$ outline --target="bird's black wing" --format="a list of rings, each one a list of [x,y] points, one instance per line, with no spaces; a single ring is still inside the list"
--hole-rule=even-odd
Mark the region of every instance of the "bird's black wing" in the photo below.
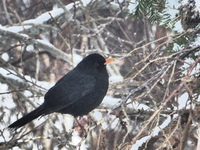
[[[51,111],[57,111],[68,106],[73,103],[79,100],[85,96],[91,93],[95,88],[96,81],[95,77],[86,74],[82,74],[76,70],[72,70],[58,81],[46,94],[45,97],[45,103],[49,106],[50,106]]]

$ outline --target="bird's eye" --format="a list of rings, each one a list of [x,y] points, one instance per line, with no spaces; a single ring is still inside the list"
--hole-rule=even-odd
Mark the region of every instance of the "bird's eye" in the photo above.
[[[99,63],[95,63],[94,66],[98,67],[99,65]]]

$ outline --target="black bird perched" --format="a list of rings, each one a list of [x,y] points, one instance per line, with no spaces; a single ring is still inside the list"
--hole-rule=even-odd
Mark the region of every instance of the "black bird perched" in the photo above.
[[[106,59],[99,54],[91,54],[84,58],[74,69],[70,71],[64,76],[45,94],[44,99],[45,99],[44,103],[34,110],[13,123],[7,128],[14,128],[16,129],[20,127],[41,116],[47,115],[51,113],[56,112],[64,114],[70,114],[75,117],[85,115],[100,105],[108,89],[108,74],[106,68],[106,64],[115,59],[113,58]]]

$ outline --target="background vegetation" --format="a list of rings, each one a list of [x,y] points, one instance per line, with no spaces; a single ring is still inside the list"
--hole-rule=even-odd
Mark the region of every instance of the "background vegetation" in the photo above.
[[[124,150],[128,149],[151,150],[181,150],[185,149],[189,150],[200,149],[200,126],[199,122],[200,106],[200,71],[199,66],[200,58],[199,54],[200,46],[200,40],[199,36],[200,26],[199,4],[193,0],[174,2],[167,0],[117,0],[113,1],[107,0],[94,0],[88,1],[74,0],[36,0],[32,1],[26,0],[13,1],[9,0],[1,0],[0,7],[0,82],[0,149],[71,149],[109,150],[114,149]],[[85,128],[85,132],[68,115],[54,114],[38,119],[15,131],[8,130],[7,126],[42,103],[45,92],[60,78],[76,65],[79,60],[89,54],[98,52],[106,57],[116,57],[116,61],[107,67],[111,78],[109,90],[102,105],[88,116],[78,117],[79,123]]]

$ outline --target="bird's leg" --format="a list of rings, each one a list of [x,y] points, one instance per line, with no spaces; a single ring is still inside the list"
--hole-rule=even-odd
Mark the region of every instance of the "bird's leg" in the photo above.
[[[78,132],[80,136],[86,138],[87,136],[87,132],[85,128],[84,127],[85,122],[81,120],[78,120],[75,116],[75,120],[77,124],[80,128],[77,128],[77,132]]]

